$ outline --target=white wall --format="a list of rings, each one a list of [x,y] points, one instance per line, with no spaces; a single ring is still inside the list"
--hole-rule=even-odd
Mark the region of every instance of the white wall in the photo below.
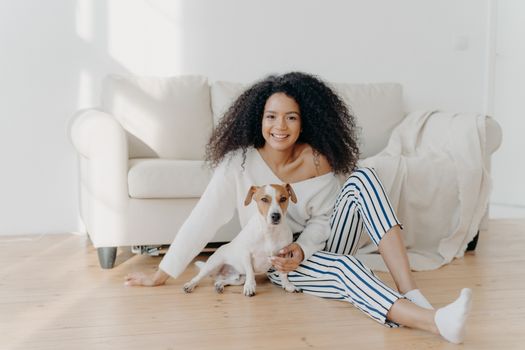
[[[328,80],[343,82],[366,82],[395,81],[404,84],[408,109],[439,108],[446,110],[483,112],[486,79],[485,67],[488,8],[487,1],[469,0],[374,0],[370,1],[346,0],[242,0],[148,0],[46,0],[0,0],[0,157],[2,164],[0,175],[0,234],[68,232],[78,230],[77,208],[76,157],[66,135],[67,119],[79,108],[97,105],[100,80],[106,73],[125,73],[162,76],[186,73],[204,74],[215,80],[251,81],[273,72],[302,70],[318,74]]]
[[[525,187],[524,183],[525,175],[525,110],[523,106],[525,95],[525,2],[521,0],[500,0],[495,3],[495,35],[496,39],[494,63],[494,96],[492,112],[502,127],[504,135],[502,145],[493,158],[493,172],[494,182],[492,199],[493,203],[515,206],[514,210],[521,208],[521,212],[518,216],[524,217],[525,207]]]

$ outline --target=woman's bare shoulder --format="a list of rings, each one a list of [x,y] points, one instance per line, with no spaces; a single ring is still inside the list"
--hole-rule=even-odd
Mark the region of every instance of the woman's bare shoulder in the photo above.
[[[318,151],[314,149],[308,144],[304,144],[302,148],[300,156],[303,160],[304,164],[308,166],[316,176],[320,176],[328,173],[333,171],[332,167],[325,156]]]

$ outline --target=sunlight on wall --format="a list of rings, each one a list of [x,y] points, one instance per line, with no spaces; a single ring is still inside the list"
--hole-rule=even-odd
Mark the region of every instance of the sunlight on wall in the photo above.
[[[153,75],[172,75],[181,74],[184,68],[183,33],[184,33],[183,10],[183,0],[168,1],[164,0],[149,0],[147,3],[150,9],[150,35],[155,38],[159,38],[159,40],[150,41],[150,55],[147,64],[147,70]]]
[[[115,0],[107,3],[108,9],[108,52],[113,59],[121,64],[133,74],[142,75],[168,75],[180,73],[182,64],[181,55],[182,39],[181,31],[182,25],[182,1],[165,1]]]
[[[75,23],[76,27],[76,32],[79,37],[88,42],[92,42],[94,34],[93,33],[94,13],[93,5],[91,0],[77,0],[76,13],[76,19]]]
[[[83,108],[94,107],[97,103],[97,99],[94,95],[94,88],[95,82],[93,76],[87,70],[83,69],[80,72],[79,79],[77,101],[77,106],[79,109]]]

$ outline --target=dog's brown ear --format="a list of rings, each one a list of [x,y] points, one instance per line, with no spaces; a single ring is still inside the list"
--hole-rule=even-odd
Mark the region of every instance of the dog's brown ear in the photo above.
[[[252,199],[252,198],[258,187],[256,186],[251,186],[249,190],[245,199],[244,204],[245,206],[249,205]]]
[[[290,184],[286,184],[285,187],[288,192],[288,193],[290,196],[290,198],[293,203],[297,203],[297,199],[296,195],[293,190]]]

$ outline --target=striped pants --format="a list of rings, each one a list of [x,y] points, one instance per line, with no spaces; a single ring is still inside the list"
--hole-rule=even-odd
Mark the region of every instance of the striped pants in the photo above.
[[[389,327],[396,327],[400,325],[386,319],[386,315],[395,301],[404,297],[378,279],[373,272],[354,257],[360,237],[364,228],[374,243],[378,245],[385,233],[396,225],[400,225],[382,185],[374,170],[369,168],[358,168],[345,182],[337,199],[330,220],[331,234],[324,251],[318,251],[305,261],[294,271],[288,274],[289,280],[296,286],[301,288],[303,292],[325,298],[348,301],[372,318]],[[276,271],[269,271],[268,276],[273,283],[280,285],[280,279]]]

